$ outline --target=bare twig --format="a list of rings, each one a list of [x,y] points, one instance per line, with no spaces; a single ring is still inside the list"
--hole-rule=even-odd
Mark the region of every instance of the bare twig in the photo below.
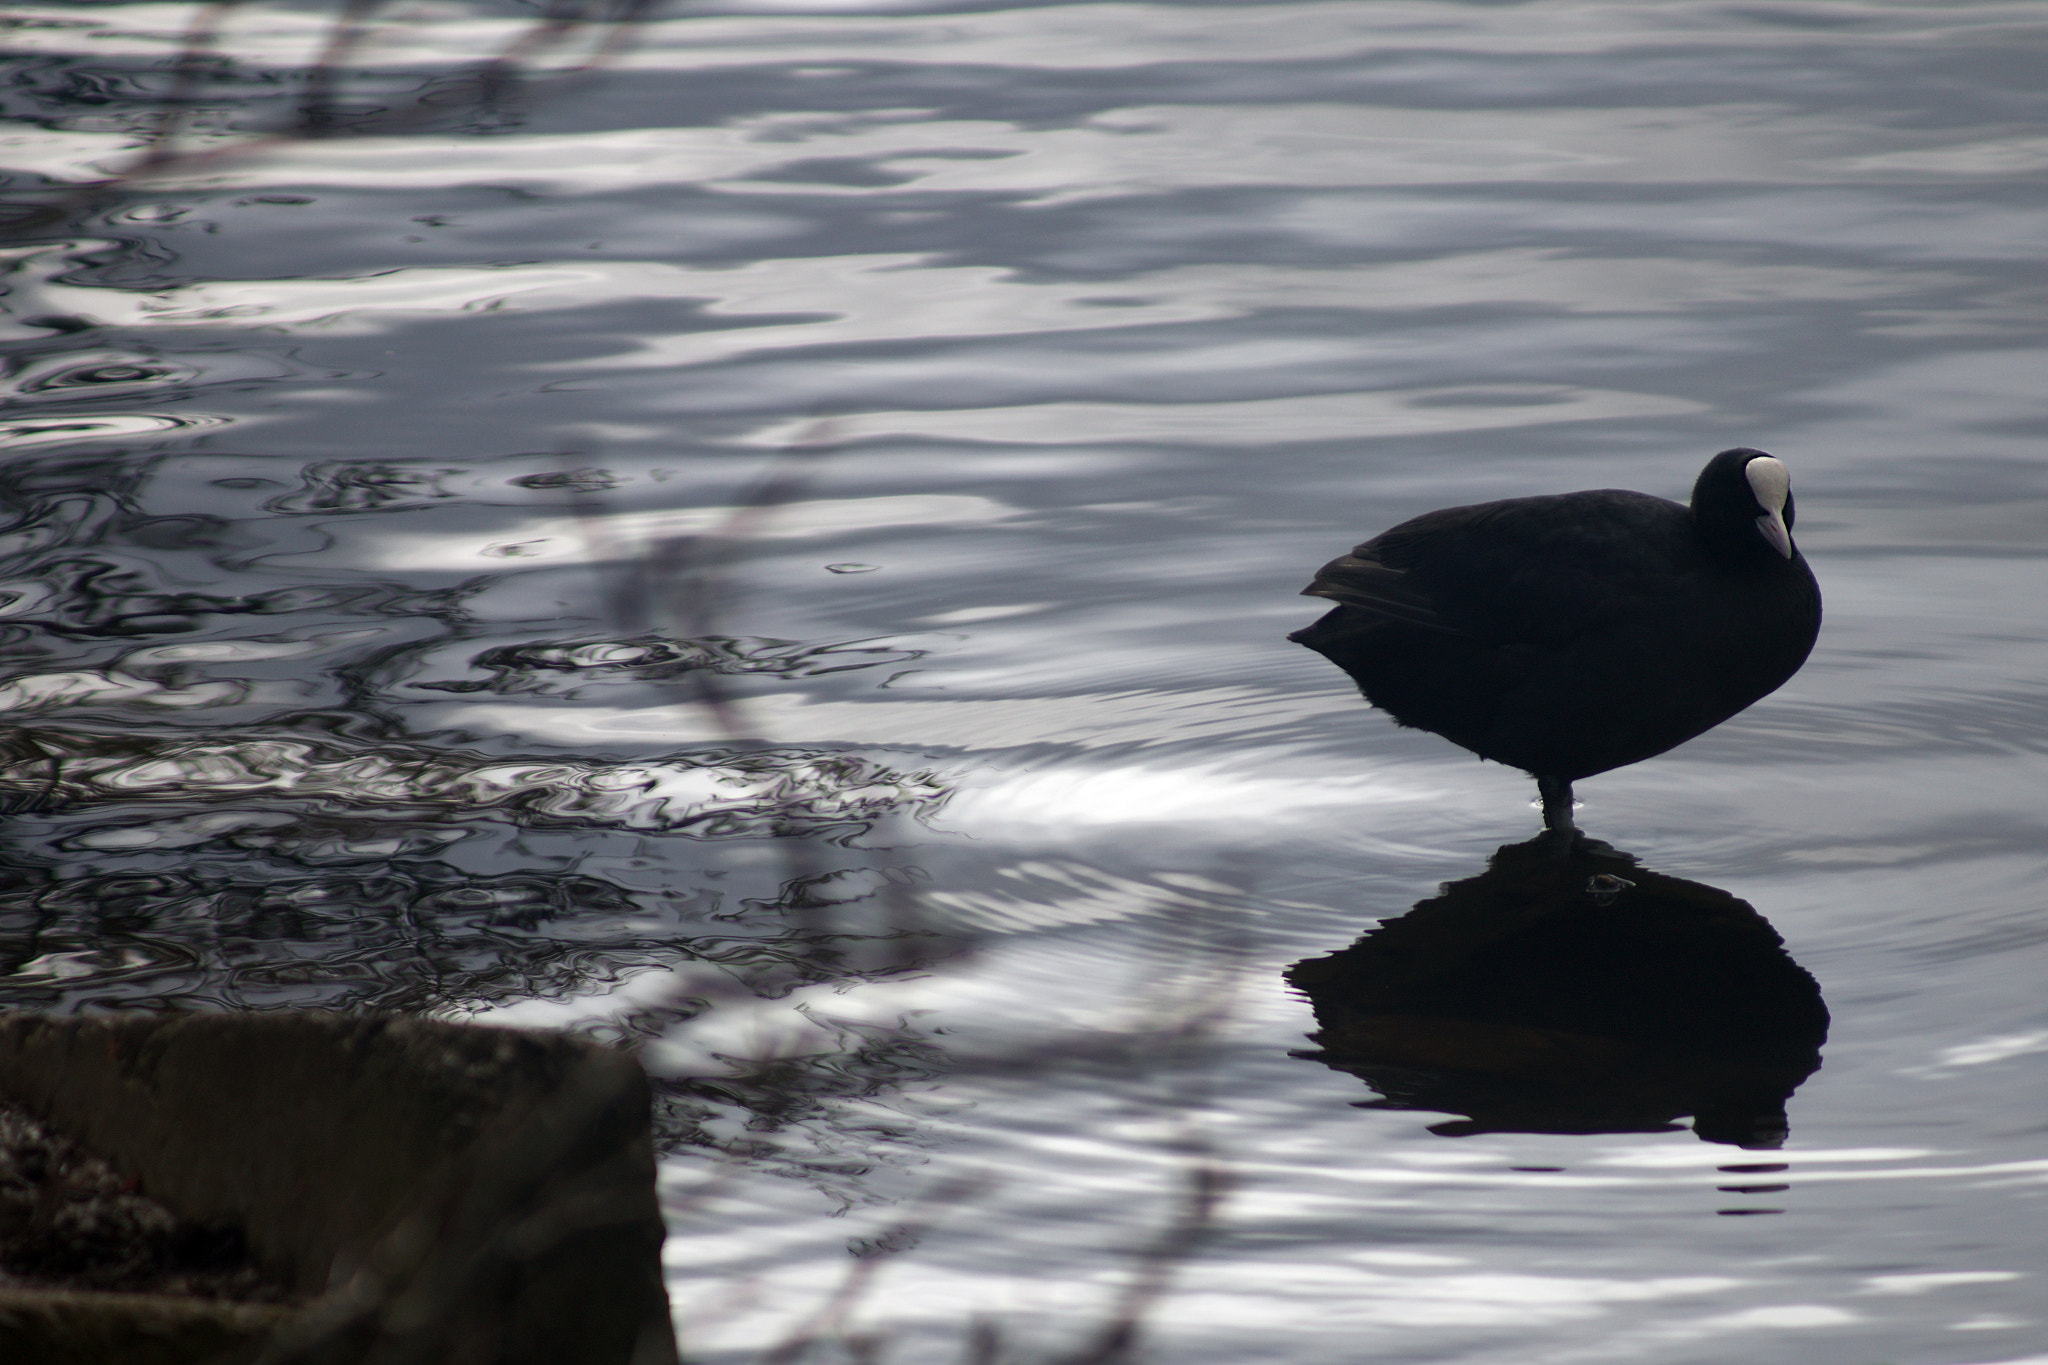
[[[866,1253],[856,1258],[831,1296],[781,1342],[756,1358],[755,1365],[794,1365],[811,1347],[843,1322],[869,1288],[876,1275],[889,1260],[911,1246],[938,1222],[939,1212],[907,1219],[885,1231]],[[917,1200],[917,1207],[943,1209],[954,1207],[986,1187],[985,1180],[962,1178],[945,1181]],[[865,1346],[871,1357],[875,1345],[870,1341]]]
[[[719,525],[698,534],[655,538],[642,547],[621,545],[590,487],[564,469],[570,504],[602,582],[614,621],[652,624],[681,639],[704,639],[718,635],[732,595],[727,576],[730,568],[780,509],[807,490],[819,460],[831,450],[832,423],[817,422],[779,454],[759,483],[740,498]],[[694,697],[724,741],[737,748],[756,748],[767,741],[716,667],[699,667],[688,673]],[[777,839],[785,860],[785,887],[803,932],[814,937],[824,932],[819,903],[801,892],[823,874],[823,863],[806,834],[788,833]],[[900,894],[892,881],[886,894]]]
[[[1135,1271],[1115,1302],[1100,1332],[1079,1350],[1057,1359],[1053,1365],[1114,1365],[1131,1359],[1147,1316],[1168,1291],[1175,1274],[1212,1230],[1221,1206],[1233,1182],[1232,1173],[1211,1154],[1197,1157],[1186,1170],[1186,1184],[1177,1215],[1155,1240],[1137,1252]]]
[[[171,88],[162,96],[156,125],[136,159],[104,179],[73,187],[53,201],[4,225],[12,232],[36,231],[70,219],[106,198],[147,181],[204,170],[220,162],[339,132],[335,96],[340,65],[374,40],[380,31],[372,21],[388,0],[344,0],[318,55],[304,70],[307,91],[286,126],[226,146],[182,151],[176,141],[206,75],[225,59],[216,50],[225,23],[242,0],[211,0],[198,8],[182,39]],[[564,0],[499,50],[469,67],[480,105],[488,106],[525,73],[528,65],[547,56],[584,29],[597,28],[602,35],[583,59],[559,72],[558,83],[587,75],[605,66],[625,50],[634,27],[646,19],[659,0]],[[407,107],[380,112],[376,132],[387,134],[445,116],[446,86],[430,83]]]
[[[335,90],[338,66],[356,52],[371,35],[371,21],[388,0],[343,0],[342,10],[330,27],[327,41],[311,66],[306,94],[300,104],[297,131],[304,136],[320,136],[332,131],[335,120]]]
[[[970,1321],[963,1365],[999,1365],[1003,1345],[999,1326],[993,1318],[984,1314],[978,1314]]]

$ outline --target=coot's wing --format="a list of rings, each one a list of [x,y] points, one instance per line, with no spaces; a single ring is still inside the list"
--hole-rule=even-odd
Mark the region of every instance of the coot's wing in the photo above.
[[[1358,607],[1377,617],[1474,635],[1502,644],[1553,645],[1594,634],[1625,618],[1654,609],[1695,553],[1689,509],[1664,499],[1618,490],[1599,490],[1444,509],[1401,524],[1325,567],[1307,593]]]
[[[1382,619],[1448,631],[1455,629],[1441,619],[1428,595],[1411,583],[1407,571],[1389,566],[1377,558],[1376,541],[1357,546],[1352,552],[1326,563],[1302,594],[1323,597]]]

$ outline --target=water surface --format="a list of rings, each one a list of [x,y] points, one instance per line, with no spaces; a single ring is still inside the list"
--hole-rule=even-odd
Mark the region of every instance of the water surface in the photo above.
[[[1150,1266],[1177,1272],[1144,1329],[1154,1359],[1978,1365],[2048,1359],[2043,1270],[2044,644],[2044,15],[2024,3],[1311,3],[702,6],[547,32],[519,5],[390,7],[317,74],[333,15],[322,5],[233,7],[199,56],[178,56],[195,10],[151,3],[29,6],[10,29],[7,365],[0,774],[10,796],[0,950],[9,1003],[45,1008],[397,1007],[638,1039],[661,1085],[672,1292],[691,1359],[739,1363],[815,1323],[833,1360],[880,1333],[892,1361],[1057,1357],[1097,1338]],[[1646,870],[1808,974],[1831,1019],[1819,1068],[1782,1099],[1788,1136],[1690,1123],[1699,1090],[1584,1088],[1621,1065],[1572,1010],[1603,984],[1568,947],[1493,952],[1508,927],[1439,894],[1535,830],[1527,780],[1369,712],[1334,668],[1281,638],[1317,611],[1294,593],[1327,557],[1406,516],[1459,501],[1610,485],[1681,497],[1709,453],[1745,443],[1785,458],[1829,617],[1813,660],[1783,691],[1672,755],[1581,783],[1582,823]],[[1369,1032],[1371,1065],[1303,1058],[1323,1021],[1284,976],[1390,921],[1550,1012]],[[1737,1029],[1755,973],[1737,965],[1703,1006]],[[175,111],[176,153],[88,194],[138,161]],[[851,1266],[871,1270],[841,1320],[817,1317]]]

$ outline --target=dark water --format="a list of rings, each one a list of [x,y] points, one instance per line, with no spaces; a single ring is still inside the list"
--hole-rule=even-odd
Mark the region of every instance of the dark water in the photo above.
[[[661,1083],[675,1304],[693,1358],[739,1363],[814,1320],[851,1266],[871,1273],[832,1332],[883,1335],[892,1361],[959,1361],[977,1320],[1017,1359],[1051,1359],[1098,1334],[1148,1268],[1178,1271],[1146,1327],[1157,1360],[1970,1364],[2048,1360],[2041,1281],[2048,1188],[2044,569],[2048,14],[2030,3],[1352,3],[704,8],[555,31],[516,6],[385,9],[320,72],[332,11],[314,4],[230,9],[209,54],[178,56],[193,10],[165,5],[30,6],[11,25],[2,568],[5,999],[35,1008],[390,1006],[641,1039]],[[1679,752],[1580,784],[1583,824],[1631,855],[1550,881],[1493,852],[1534,832],[1527,781],[1369,713],[1333,668],[1281,638],[1317,611],[1294,593],[1329,555],[1410,514],[1465,500],[1612,485],[1680,497],[1709,452],[1738,443],[1785,458],[1829,617],[1813,660],[1782,692]],[[97,195],[70,188],[131,168],[168,117],[180,150]],[[1231,1192],[1207,1219],[1189,1192],[1206,1171]]]

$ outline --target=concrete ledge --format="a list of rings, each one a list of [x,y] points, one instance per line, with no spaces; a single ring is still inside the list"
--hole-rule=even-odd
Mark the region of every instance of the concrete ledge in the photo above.
[[[292,1310],[272,1305],[237,1304],[153,1295],[0,1289],[0,1359],[36,1365],[184,1365],[188,1362],[251,1359],[269,1335],[292,1315]]]
[[[676,1359],[658,1258],[663,1229],[654,1195],[646,1078],[630,1057],[574,1039],[384,1015],[280,1012],[256,1014],[115,1015],[65,1018],[0,1013],[0,1093],[138,1180],[145,1192],[194,1222],[240,1225],[255,1258],[311,1302],[268,1329],[257,1358],[269,1364],[417,1359],[452,1365],[668,1365]],[[64,1359],[52,1349],[18,1355],[6,1324],[70,1320],[56,1303],[39,1317],[19,1306],[0,1316],[0,1359]],[[148,1296],[90,1295],[106,1304]],[[136,1361],[205,1358],[136,1354]]]

